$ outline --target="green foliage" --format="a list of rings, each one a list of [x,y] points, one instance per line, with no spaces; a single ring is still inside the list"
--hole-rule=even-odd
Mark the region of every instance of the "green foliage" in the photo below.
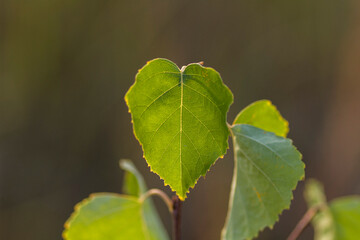
[[[248,124],[262,129],[268,131],[273,132],[279,136],[286,137],[289,130],[288,126],[288,122],[281,116],[279,112],[273,104],[268,100],[260,100],[251,104],[245,108],[239,113],[235,119],[233,124]]]
[[[268,100],[258,101],[250,105],[238,114],[232,126],[227,125],[226,115],[233,98],[231,91],[224,85],[220,76],[214,69],[204,67],[199,64],[190,64],[179,69],[174,63],[165,59],[156,59],[147,63],[138,73],[134,85],[130,88],[125,97],[132,118],[134,133],[143,148],[144,156],[152,171],[158,174],[176,193],[183,201],[189,189],[195,185],[199,177],[205,174],[218,158],[224,155],[228,147],[228,138],[231,131],[234,146],[235,166],[226,223],[222,233],[222,240],[250,239],[256,236],[260,230],[268,226],[272,227],[283,210],[289,208],[292,197],[292,191],[304,176],[304,165],[301,159],[301,155],[292,144],[291,140],[285,138],[288,131],[288,123]],[[134,239],[155,239],[166,240],[168,237],[156,212],[153,204],[149,198],[145,183],[141,175],[130,161],[123,161],[119,164],[125,171],[123,191],[129,195],[106,194],[96,194],[80,203],[66,225],[63,237],[67,240]]]
[[[146,185],[144,180],[142,176],[135,167],[133,163],[129,160],[122,159],[119,163],[121,169],[125,170],[123,186],[123,192],[124,194],[133,195],[139,197],[147,191]]]
[[[142,176],[130,160],[120,160],[120,166],[125,172],[125,176],[123,185],[124,193],[130,195],[139,191],[134,195],[140,198],[140,197],[146,194],[147,188],[144,180]],[[155,207],[151,199],[148,198],[143,201],[143,217],[147,225],[150,230],[150,234],[153,238],[161,240],[165,240],[169,239],[165,229],[158,215]],[[134,179],[137,182],[134,185]]]
[[[321,207],[321,211],[319,211],[317,215],[313,218],[312,222],[315,230],[315,235],[314,240],[335,240],[335,228],[334,224],[330,210],[327,205],[326,200],[324,193],[323,186],[316,180],[311,179],[306,182],[306,187],[304,193],[305,198],[309,207],[310,208],[314,208]]]
[[[65,230],[62,237],[66,240],[102,240],[106,239],[113,240],[126,240],[130,239],[147,240],[169,240],[168,236],[161,223],[151,200],[139,198],[146,191],[146,187],[142,177],[130,161],[122,161],[120,165],[132,178],[126,177],[124,184],[130,193],[134,193],[139,190],[134,196],[116,194],[112,193],[101,193],[93,194],[88,198],[75,206],[75,211],[70,218],[65,224]],[[131,184],[127,181],[131,178]]]
[[[333,200],[330,204],[330,210],[332,214],[335,223],[336,231],[336,238],[334,239],[341,240],[356,240],[360,239],[360,196],[349,196],[340,198]]]
[[[277,220],[279,215],[284,209],[289,208],[292,197],[292,191],[296,186],[298,181],[304,177],[304,165],[301,160],[301,155],[291,143],[291,140],[280,137],[271,132],[266,131],[247,124],[236,124],[232,128],[235,156],[235,167],[231,191],[228,214],[226,224],[223,230],[222,239],[230,240],[234,239],[250,239],[256,236],[260,230],[267,226],[272,227]]]
[[[356,240],[360,239],[360,230],[359,226],[360,220],[360,196],[350,196],[338,198],[327,204],[323,187],[317,180],[309,180],[306,185],[304,194],[309,208],[317,207],[320,209],[312,221],[315,231],[314,240]]]
[[[301,160],[301,155],[292,144],[291,140],[278,136],[286,136],[288,129],[288,123],[268,100],[260,100],[248,106],[238,114],[231,129],[233,135],[235,166],[231,190],[228,213],[226,223],[222,233],[222,239],[249,239],[255,237],[261,229],[267,226],[272,227],[277,220],[279,215],[284,209],[289,208],[292,197],[292,191],[296,186],[298,181],[304,177],[304,165]]]
[[[200,176],[205,175],[211,166],[217,159],[225,154],[228,147],[229,132],[226,121],[226,114],[233,99],[232,93],[223,83],[220,76],[214,69],[203,67],[199,64],[191,64],[180,69],[171,61],[164,59],[156,59],[147,63],[137,74],[135,83],[127,93],[125,98],[132,116],[134,132],[143,148],[144,156],[152,170],[160,176],[178,195],[182,200],[186,198],[186,194],[191,186],[192,188]]]

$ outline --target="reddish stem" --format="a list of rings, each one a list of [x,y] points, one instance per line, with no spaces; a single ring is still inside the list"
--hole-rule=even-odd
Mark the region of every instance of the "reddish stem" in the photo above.
[[[319,207],[313,207],[309,209],[308,210],[301,219],[296,226],[287,239],[288,240],[296,240],[302,232],[307,225],[308,225],[319,209]]]
[[[179,196],[173,196],[172,200],[173,206],[173,240],[181,240],[181,215],[182,201],[177,197]]]

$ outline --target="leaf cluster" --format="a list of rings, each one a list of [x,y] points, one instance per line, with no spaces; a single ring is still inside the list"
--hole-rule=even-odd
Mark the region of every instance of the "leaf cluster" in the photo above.
[[[190,188],[193,188],[200,177],[204,176],[217,159],[223,157],[228,148],[228,140],[231,136],[234,152],[234,171],[229,200],[228,214],[220,239],[227,240],[251,239],[257,236],[259,232],[266,227],[272,228],[282,211],[289,208],[293,197],[292,192],[300,180],[304,179],[304,164],[300,153],[286,136],[289,131],[288,123],[269,100],[261,100],[249,105],[239,113],[232,124],[227,123],[227,113],[233,101],[233,94],[223,82],[218,72],[199,63],[190,64],[181,68],[167,59],[154,59],[146,64],[137,74],[135,82],[126,94],[125,99],[132,117],[134,133],[142,147],[145,158],[151,170],[159,176],[178,196],[181,200],[185,200]],[[172,209],[170,199],[158,190],[148,190],[142,177],[130,161],[122,161],[120,165],[126,172],[124,182],[124,195],[107,193],[93,194],[75,207],[75,211],[65,225],[64,239],[71,240],[132,239],[170,239],[161,223],[152,202],[148,197],[154,194],[160,195],[168,206],[171,213]],[[335,202],[325,209],[313,220],[317,235],[316,239],[355,239],[350,237],[343,237],[354,233],[342,226],[351,226],[345,213],[353,207],[359,210],[358,199],[345,199]],[[317,204],[325,205],[324,197],[316,184],[310,184],[306,194],[310,207]],[[359,218],[359,211],[350,212],[352,217]],[[334,238],[322,238],[323,233],[330,234]],[[328,222],[330,226],[325,226],[322,222]]]

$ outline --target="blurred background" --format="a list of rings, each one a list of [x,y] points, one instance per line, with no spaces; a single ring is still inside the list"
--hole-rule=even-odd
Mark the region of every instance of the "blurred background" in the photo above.
[[[93,192],[120,192],[123,173],[118,167],[118,159],[131,158],[144,175],[149,187],[158,187],[172,194],[157,176],[150,172],[142,155],[141,148],[133,135],[130,115],[123,99],[137,72],[147,61],[157,57],[169,58],[180,66],[201,61],[220,72],[224,81],[234,93],[235,99],[228,116],[229,123],[243,107],[256,100],[270,98],[290,124],[290,136],[305,158],[307,178],[314,177],[323,182],[329,199],[347,194],[360,194],[360,0],[275,0],[271,1],[261,0],[218,1],[212,0],[134,0],[130,1],[114,0],[0,0],[0,240],[38,240],[61,239],[63,224],[72,211],[75,204]],[[218,240],[225,219],[233,165],[232,147],[225,158],[218,160],[206,177],[201,179],[184,204],[183,225],[183,240]],[[272,231],[264,230],[257,239],[285,239],[306,209],[302,194],[304,182],[301,182],[295,192],[291,208],[283,213]],[[154,199],[165,225],[171,231],[171,220],[166,208],[160,200]],[[300,239],[312,239],[312,231],[309,227]]]

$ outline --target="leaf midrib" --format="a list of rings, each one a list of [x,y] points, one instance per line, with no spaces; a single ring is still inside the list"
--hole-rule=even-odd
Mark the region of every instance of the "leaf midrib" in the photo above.
[[[183,111],[183,72],[185,68],[183,67],[180,71],[180,86],[181,88],[180,101],[181,99],[180,104],[180,139],[179,143],[180,155],[180,172],[181,188],[181,192],[183,192],[183,183],[184,185],[182,178],[182,131],[183,131],[182,127],[183,119],[182,115]]]

